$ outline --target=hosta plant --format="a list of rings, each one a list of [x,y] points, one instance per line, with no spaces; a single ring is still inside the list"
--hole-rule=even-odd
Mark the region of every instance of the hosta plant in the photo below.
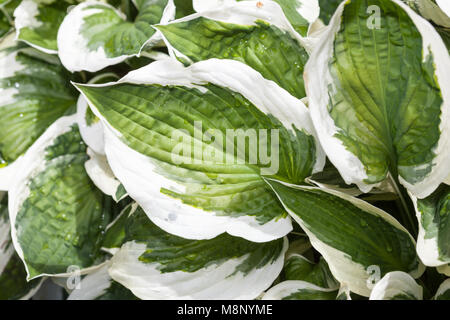
[[[248,299],[341,300],[450,299],[450,30],[450,9],[446,1],[432,0],[270,0],[251,1],[223,0],[21,0],[0,0],[0,299],[29,299],[46,283],[53,281],[68,299]]]

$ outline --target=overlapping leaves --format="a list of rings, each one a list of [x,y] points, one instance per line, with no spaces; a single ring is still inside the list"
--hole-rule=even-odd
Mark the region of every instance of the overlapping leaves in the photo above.
[[[309,300],[367,298],[374,300],[449,299],[449,186],[449,141],[450,61],[448,46],[449,9],[444,0],[357,0],[337,1],[295,0],[254,1],[226,0],[144,0],[108,1],[0,0],[0,190],[8,190],[8,197],[0,192],[0,299],[28,298],[38,289],[44,276],[57,277],[62,284],[70,274],[70,266],[78,265],[83,277],[80,290],[71,291],[69,299],[282,299]],[[408,231],[396,218],[409,222]],[[332,163],[325,168],[325,151]],[[80,97],[70,84],[75,79]],[[419,228],[413,223],[415,208]],[[104,75],[91,73],[106,68]],[[411,235],[418,231],[417,244]],[[243,134],[245,143],[235,137]]]

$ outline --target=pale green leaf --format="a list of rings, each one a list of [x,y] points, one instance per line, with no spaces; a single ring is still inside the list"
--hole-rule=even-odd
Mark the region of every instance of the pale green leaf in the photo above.
[[[443,265],[436,268],[438,272],[447,276],[448,277],[450,277],[450,264],[446,264],[448,265]]]

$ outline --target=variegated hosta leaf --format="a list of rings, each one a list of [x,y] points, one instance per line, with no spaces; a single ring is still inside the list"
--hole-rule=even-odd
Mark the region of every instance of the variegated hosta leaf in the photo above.
[[[41,284],[41,279],[27,282],[25,269],[21,260],[14,250],[10,235],[10,224],[8,214],[8,203],[6,194],[0,191],[0,300],[27,299],[31,297],[39,288]]]
[[[25,48],[13,40],[12,33],[0,43],[0,108],[1,112],[0,123],[0,189],[7,190],[15,171],[12,167],[14,163],[36,140],[47,128],[52,123],[63,115],[74,111],[76,100],[76,91],[71,86],[66,73],[56,57],[45,55],[32,48]]]
[[[138,297],[142,299],[253,299],[257,297],[272,284],[282,269],[287,243],[287,239],[280,239],[264,243],[255,243],[239,238],[224,234],[210,240],[188,240],[166,233],[150,221],[141,208],[134,205],[136,210],[128,220],[126,227],[126,242],[113,257],[109,273],[112,278],[129,289]]]
[[[106,263],[105,265],[84,277],[79,284],[79,288],[72,291],[67,299],[70,300],[138,300],[128,289],[111,279],[108,272],[111,263]]]
[[[295,280],[287,280],[289,281],[284,281],[276,285],[267,291],[262,298],[262,300],[336,300],[338,293],[338,289],[322,288],[314,284],[305,281]]]
[[[67,13],[68,7],[76,3],[76,1],[64,0],[23,0],[14,12],[14,22],[18,39],[46,53],[52,54],[56,54],[58,49],[57,44],[57,33],[60,25]]]
[[[139,55],[144,47],[152,45],[160,40],[151,24],[166,23],[175,17],[175,7],[172,0],[135,0],[134,2],[139,12],[134,22],[126,21],[124,14],[108,4],[97,1],[88,1],[80,4],[70,11],[60,26],[57,39],[60,58],[64,66],[71,71],[79,71],[83,70],[95,72],[104,68],[121,62],[130,57]]]
[[[420,14],[425,18],[432,21],[436,24],[443,27],[450,28],[450,2],[447,0],[404,0],[402,1],[408,4]]]
[[[87,159],[86,146],[82,141],[74,115],[57,120],[36,142],[26,153],[15,178],[15,183],[9,191],[9,207],[14,247],[26,265],[28,280],[44,275],[59,276],[70,275],[69,266],[76,266],[86,272],[93,268],[101,261],[100,249],[104,231],[113,214],[112,199],[104,195],[90,180],[84,168]]]
[[[286,260],[284,268],[284,275],[286,280],[301,280],[315,285],[324,288],[339,289],[339,284],[334,278],[329,269],[327,262],[321,257],[320,261],[316,264],[310,261],[301,255],[297,254],[293,254]]]
[[[423,300],[423,288],[417,284],[415,280],[408,274],[404,272],[396,271],[385,274],[383,278],[376,283],[372,291],[369,300]]]
[[[415,251],[415,242],[411,235],[392,217],[385,212],[361,200],[336,191],[303,186],[292,186],[272,180],[267,180],[289,213],[308,235],[313,247],[320,252],[327,262],[334,277],[343,285],[347,285],[349,290],[363,296],[369,296],[372,288],[371,284],[387,273],[398,270],[406,272],[417,278],[423,273],[424,269]]]
[[[422,199],[412,198],[414,203],[419,224],[419,232],[417,244],[417,251],[420,258],[425,265],[430,266],[442,266],[450,263],[450,186],[442,184],[436,191],[426,198]]]
[[[272,0],[279,4],[285,15],[296,31],[303,36],[306,36],[310,25],[318,18],[320,10],[318,0]],[[232,5],[240,1],[248,1],[246,0],[193,0],[194,7],[198,13],[199,12],[215,9],[223,5]],[[265,4],[262,1],[260,6]]]
[[[322,168],[325,160],[321,149],[315,140],[307,109],[302,103],[246,65],[235,61],[214,59],[197,63],[187,68],[173,60],[159,61],[131,73],[115,85],[77,85],[104,126],[107,159],[115,175],[123,185],[131,197],[141,205],[152,221],[167,232],[190,239],[211,239],[224,232],[256,242],[270,241],[286,235],[292,229],[290,219],[260,176],[271,176],[295,183],[302,183],[306,177]]]
[[[341,4],[307,65],[305,75],[312,119],[324,149],[347,183],[355,183],[362,191],[367,192],[386,179],[389,174],[396,178],[416,196],[422,198],[432,193],[449,174],[450,150],[449,114],[450,92],[450,57],[440,36],[429,23],[400,1],[396,0],[350,0]],[[372,11],[371,5],[380,9],[379,20]]]
[[[436,293],[434,299],[437,300],[450,300],[450,279],[447,279],[441,284]]]
[[[180,59],[195,62],[212,58],[231,59],[243,62],[262,74],[265,78],[275,82],[295,97],[302,98],[306,96],[304,87],[303,74],[304,67],[308,58],[308,54],[301,44],[307,45],[307,41],[296,32],[288,21],[279,5],[272,1],[245,1],[219,7],[176,20],[166,25],[155,26],[162,33],[171,55]]]

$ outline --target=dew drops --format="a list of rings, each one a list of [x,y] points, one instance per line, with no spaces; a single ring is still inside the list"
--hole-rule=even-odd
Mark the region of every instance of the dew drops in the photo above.
[[[190,254],[186,256],[186,259],[189,260],[193,261],[194,260],[197,258],[197,254]]]

